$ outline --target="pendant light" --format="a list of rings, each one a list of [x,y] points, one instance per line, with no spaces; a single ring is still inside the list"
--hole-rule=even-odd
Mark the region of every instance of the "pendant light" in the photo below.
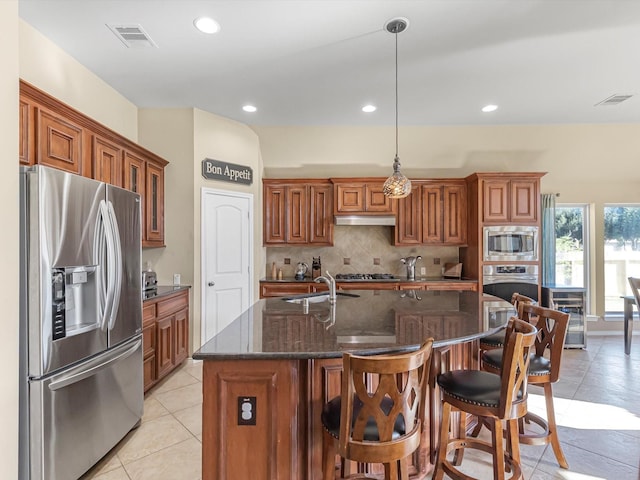
[[[400,170],[400,163],[398,153],[398,38],[398,34],[404,31],[408,25],[408,20],[404,18],[396,18],[389,21],[385,26],[386,30],[395,35],[395,137],[395,156],[393,164],[393,173],[385,182],[383,188],[384,195],[390,198],[403,198],[408,196],[411,192],[411,182]]]

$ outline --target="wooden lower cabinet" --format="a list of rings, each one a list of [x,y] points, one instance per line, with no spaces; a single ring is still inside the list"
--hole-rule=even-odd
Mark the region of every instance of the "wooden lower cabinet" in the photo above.
[[[241,478],[250,478],[258,480],[322,480],[322,446],[323,430],[320,418],[323,404],[340,393],[342,358],[320,359],[276,359],[205,360],[203,367],[203,389],[202,480],[227,480]],[[428,388],[425,423],[420,446],[410,459],[409,474],[412,480],[430,478],[437,447],[440,422],[440,394],[437,386]],[[477,345],[476,341],[433,350],[432,375],[449,370],[475,367]],[[255,407],[255,424],[242,424],[239,415],[239,403],[246,398],[253,399]],[[397,319],[399,328],[408,328],[407,334],[424,333],[424,319]],[[360,465],[351,463],[351,472],[379,474],[382,468],[380,464]],[[336,456],[336,467],[340,460]]]
[[[145,392],[168,374],[188,357],[189,351],[189,301],[188,290],[180,290],[175,293],[145,301],[143,308],[143,340],[144,388]]]
[[[413,282],[337,282],[337,290],[420,290],[461,291],[478,291],[478,286],[477,282],[461,281],[415,281]],[[262,282],[260,285],[260,298],[274,297],[296,295],[300,295],[328,290],[324,283],[301,282]]]

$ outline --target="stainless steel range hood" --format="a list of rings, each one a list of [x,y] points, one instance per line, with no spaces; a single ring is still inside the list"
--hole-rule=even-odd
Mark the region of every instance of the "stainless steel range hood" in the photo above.
[[[395,226],[396,220],[394,215],[359,215],[339,216],[335,215],[335,225],[381,226]]]

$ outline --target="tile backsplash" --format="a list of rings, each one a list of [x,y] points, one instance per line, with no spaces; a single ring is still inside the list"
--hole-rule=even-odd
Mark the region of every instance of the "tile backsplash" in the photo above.
[[[334,226],[334,247],[270,247],[266,249],[267,264],[265,270],[267,277],[270,278],[272,261],[276,263],[276,269],[282,269],[284,277],[293,277],[297,262],[306,262],[309,266],[309,276],[313,257],[321,256],[322,272],[328,271],[332,274],[343,273],[389,273],[406,278],[406,268],[399,258],[419,255],[423,258],[416,263],[416,276],[421,276],[421,267],[427,269],[424,276],[433,277],[440,276],[442,267],[449,262],[459,262],[458,246],[432,246],[394,247],[391,243],[393,228],[388,226]],[[290,259],[290,264],[285,264],[285,258]],[[434,264],[434,259],[440,259],[439,264]]]

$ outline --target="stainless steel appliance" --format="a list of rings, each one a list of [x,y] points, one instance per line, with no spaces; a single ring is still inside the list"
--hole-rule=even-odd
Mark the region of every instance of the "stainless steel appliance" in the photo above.
[[[141,252],[140,198],[137,194],[86,178],[41,166],[20,170],[21,265],[20,294],[20,480],[75,480],[100,459],[140,421],[143,412]]]
[[[145,291],[157,289],[157,276],[156,272],[150,270],[142,271],[142,280],[143,290]]]
[[[384,273],[367,273],[363,274],[357,273],[346,273],[342,274],[335,274],[335,281],[348,282],[356,282],[369,281],[374,282],[385,281],[396,282],[400,281],[400,278],[392,274]]]
[[[512,262],[538,261],[538,244],[539,228],[536,226],[521,226],[510,225],[506,226],[487,226],[483,227],[484,261]]]
[[[411,280],[415,280],[415,269],[416,261],[423,258],[419,255],[417,256],[410,256],[400,259],[401,262],[406,265],[407,271],[407,279]]]
[[[483,292],[499,297],[510,302],[512,294],[516,292],[530,297],[537,301],[538,299],[539,269],[537,265],[533,264],[510,264],[506,265],[483,265]]]

